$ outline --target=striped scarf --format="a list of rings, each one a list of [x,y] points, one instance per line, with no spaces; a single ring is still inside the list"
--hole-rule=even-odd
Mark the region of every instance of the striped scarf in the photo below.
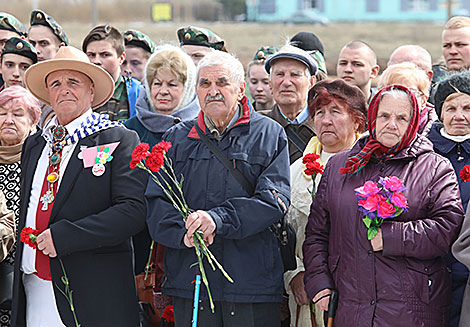
[[[394,155],[411,144],[417,133],[419,125],[419,108],[416,97],[414,95],[409,89],[401,85],[390,85],[381,89],[373,98],[369,106],[367,119],[369,134],[369,138],[367,142],[358,154],[349,158],[346,162],[344,167],[339,169],[339,174],[357,174],[369,161],[373,153],[380,155]],[[393,88],[403,90],[408,94],[409,94],[412,100],[412,111],[409,124],[405,133],[401,140],[394,146],[390,148],[386,147],[376,140],[376,121],[379,104],[381,100],[382,94]]]

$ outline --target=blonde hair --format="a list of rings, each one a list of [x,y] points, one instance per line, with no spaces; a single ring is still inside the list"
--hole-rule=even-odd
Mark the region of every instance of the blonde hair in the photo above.
[[[418,68],[415,64],[408,62],[397,64],[389,66],[382,74],[379,80],[378,85],[378,90],[388,85],[397,84],[401,84],[406,86],[407,84],[412,83],[416,84],[418,86],[418,90],[422,92],[426,97],[429,97],[429,92],[430,82],[427,75],[423,70]]]
[[[185,84],[187,77],[187,66],[186,61],[181,52],[176,49],[168,48],[170,49],[165,49],[157,53],[151,57],[147,64],[146,73],[146,79],[149,86],[151,86],[155,77],[158,72],[164,71],[168,71],[174,74],[181,83]]]
[[[465,27],[470,27],[470,19],[469,17],[459,16],[455,16],[448,20],[444,27],[444,30],[455,29],[457,29]]]

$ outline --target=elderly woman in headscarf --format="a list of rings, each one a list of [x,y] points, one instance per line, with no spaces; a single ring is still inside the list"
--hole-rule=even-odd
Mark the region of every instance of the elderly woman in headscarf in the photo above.
[[[419,126],[418,133],[427,136],[431,129],[432,123],[438,119],[433,105],[428,102],[429,96],[429,92],[431,83],[425,71],[419,68],[412,63],[408,62],[392,65],[385,69],[380,78],[378,85],[379,89],[392,84],[400,84],[405,86],[416,96],[419,107]]]
[[[470,196],[470,184],[465,174],[460,175],[460,171],[465,172],[464,167],[470,164],[470,73],[466,72],[453,75],[441,81],[437,86],[435,97],[436,110],[439,116],[440,120],[433,125],[428,137],[434,145],[434,151],[449,159],[457,176],[463,208],[466,210]],[[462,300],[469,275],[468,269],[450,254],[446,257],[448,266],[451,270],[452,282],[452,301],[450,327],[457,327],[459,324],[459,319],[461,311],[468,312],[468,309],[462,310]],[[470,326],[470,315],[468,322],[462,326]]]
[[[13,211],[15,216],[15,226],[17,226],[19,217],[20,181],[20,161],[22,148],[24,140],[30,135],[36,131],[36,125],[39,121],[41,112],[38,100],[27,90],[20,86],[12,86],[0,92],[0,189],[5,195],[7,208]],[[0,308],[0,322],[2,326],[10,326],[10,311],[8,306]],[[2,264],[10,265],[12,270],[14,265],[16,250],[16,243],[7,256]]]
[[[369,107],[367,123],[369,135],[362,138],[348,151],[341,152],[330,159],[325,169],[313,203],[306,229],[306,237],[303,245],[305,272],[305,287],[309,298],[322,309],[328,309],[329,295],[333,289],[338,291],[339,299],[335,322],[335,326],[351,326],[410,327],[414,326],[441,327],[447,325],[451,291],[449,273],[443,258],[449,251],[458,234],[463,218],[463,211],[459,195],[458,183],[452,166],[448,160],[435,153],[429,140],[417,133],[419,125],[419,111],[417,99],[409,89],[400,85],[391,85],[382,89],[374,96]],[[367,221],[365,214],[373,218]]]
[[[365,129],[365,120],[367,112],[365,96],[359,88],[348,84],[339,78],[338,80],[324,80],[319,82],[310,90],[308,95],[309,111],[312,116],[314,129],[317,135],[310,140],[305,150],[304,155],[311,153],[318,155],[320,164],[325,165],[334,154],[352,147]],[[287,218],[295,230],[297,238],[296,249],[297,269],[284,273],[285,287],[289,295],[289,307],[291,315],[291,326],[298,327],[312,327],[312,316],[318,326],[323,326],[322,311],[317,308],[311,314],[308,297],[305,291],[303,282],[304,272],[302,246],[305,235],[305,230],[312,200],[309,190],[320,182],[321,174],[316,175],[314,184],[312,184],[312,176],[305,173],[305,166],[300,158],[291,165],[291,205],[287,214]]]

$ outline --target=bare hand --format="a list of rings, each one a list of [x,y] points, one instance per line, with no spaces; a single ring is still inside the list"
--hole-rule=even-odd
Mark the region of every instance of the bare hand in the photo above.
[[[194,246],[193,238],[193,234],[197,231],[203,232],[206,244],[212,244],[215,236],[215,230],[216,226],[214,221],[210,214],[205,211],[199,210],[188,216],[185,225],[187,231],[184,238],[184,242],[186,246],[190,247]]]
[[[381,229],[379,227],[377,235],[371,240],[370,240],[372,247],[375,252],[383,250],[383,241]]]
[[[312,300],[319,309],[326,311],[328,311],[329,302],[330,298],[329,296],[322,298],[324,296],[330,294],[331,294],[332,291],[329,289],[324,289],[322,290],[316,294]],[[318,299],[323,298],[320,300],[318,300]]]
[[[50,229],[46,229],[46,230],[39,235],[38,234],[37,241],[37,247],[41,252],[42,250],[43,254],[52,258],[56,257],[57,255],[53,241]]]
[[[304,305],[308,305],[308,298],[307,294],[305,290],[303,278],[304,278],[304,272],[300,272],[291,280],[290,284],[296,303],[301,306]]]

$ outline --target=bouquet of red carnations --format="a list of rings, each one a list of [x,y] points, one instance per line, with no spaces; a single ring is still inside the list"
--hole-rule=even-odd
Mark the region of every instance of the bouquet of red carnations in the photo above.
[[[315,196],[315,183],[316,175],[318,174],[322,174],[324,170],[324,166],[319,163],[320,156],[314,153],[308,153],[302,158],[302,162],[305,166],[304,172],[307,176],[311,176],[313,184],[313,186],[312,191],[308,190],[311,195],[312,199],[313,200]]]
[[[364,214],[363,222],[368,229],[368,240],[373,239],[377,234],[380,227],[385,219],[394,218],[407,211],[408,207],[407,199],[402,192],[406,190],[403,183],[398,177],[393,176],[384,178],[380,177],[379,182],[375,183],[371,181],[367,181],[363,186],[355,189],[356,197],[358,201],[359,210]]]

